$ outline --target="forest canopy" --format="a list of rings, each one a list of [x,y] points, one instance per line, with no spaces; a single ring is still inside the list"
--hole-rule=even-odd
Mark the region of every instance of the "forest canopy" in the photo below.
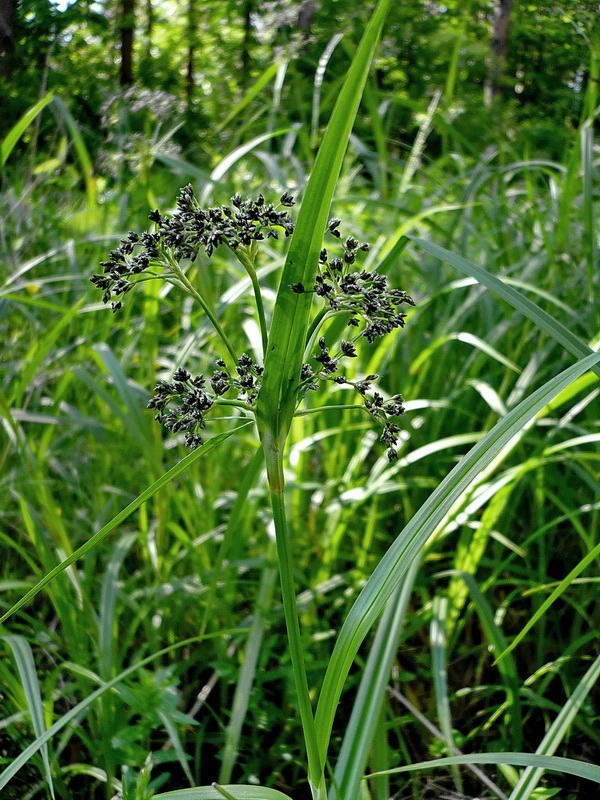
[[[168,105],[168,122],[185,121],[174,138],[199,156],[235,134],[225,124],[230,110],[257,84],[263,87],[259,97],[275,89],[278,65],[286,73],[277,99],[291,122],[305,122],[310,111],[316,65],[326,52],[327,79],[319,114],[325,120],[371,8],[350,0],[190,0],[186,2],[147,0],[48,2],[44,0],[3,0],[0,10],[2,44],[3,120],[9,126],[46,91],[54,92],[66,102],[92,148],[100,147],[106,130],[106,109],[130,88],[165,92],[173,96]],[[530,155],[558,156],[582,112],[583,92],[598,50],[597,4],[591,0],[518,2],[405,0],[393,4],[374,64],[374,81],[392,107],[394,138],[397,148],[407,147],[416,126],[415,115],[435,90],[441,90],[445,118],[459,134],[482,147],[495,144],[500,135],[528,148]],[[266,110],[249,101],[245,125],[252,125]],[[42,124],[42,143],[51,135],[51,121]],[[502,122],[498,119],[493,99],[503,99]],[[364,134],[365,118],[357,133]]]

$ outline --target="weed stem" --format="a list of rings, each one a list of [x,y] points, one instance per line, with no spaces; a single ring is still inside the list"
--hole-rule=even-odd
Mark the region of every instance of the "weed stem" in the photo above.
[[[256,303],[261,334],[263,351],[263,359],[267,351],[268,333],[262,297],[254,263],[241,248],[231,249],[237,258],[244,267],[251,280]]]
[[[199,302],[214,328],[226,347],[235,364],[237,360],[235,352],[232,346],[218,321],[205,300],[192,284],[174,259],[171,262],[171,269],[181,284],[186,290],[190,294]]]

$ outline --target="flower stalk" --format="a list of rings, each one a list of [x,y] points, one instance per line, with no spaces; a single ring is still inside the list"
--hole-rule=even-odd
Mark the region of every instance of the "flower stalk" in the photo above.
[[[314,800],[324,800],[325,794],[316,793],[313,784],[314,776],[319,776],[317,787],[322,785],[322,768],[319,757],[314,715],[309,690],[303,651],[293,569],[292,547],[285,505],[285,482],[283,466],[283,455],[280,449],[267,433],[263,439],[263,444],[276,537],[276,543],[283,605],[295,686],[307,754],[309,778]]]

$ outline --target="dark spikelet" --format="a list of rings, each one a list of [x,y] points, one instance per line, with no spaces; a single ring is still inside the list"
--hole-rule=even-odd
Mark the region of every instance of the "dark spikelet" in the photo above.
[[[390,287],[386,276],[361,268],[356,264],[360,254],[369,251],[369,245],[350,235],[341,242],[343,249],[341,256],[330,257],[326,249],[322,249],[319,255],[318,271],[313,288],[314,293],[323,299],[332,311],[346,311],[350,313],[348,325],[354,328],[362,328],[352,340],[341,340],[335,349],[340,351],[332,354],[333,348],[328,347],[323,336],[318,340],[318,350],[313,356],[316,368],[304,363],[300,377],[299,392],[300,398],[309,391],[318,389],[321,382],[330,381],[341,386],[352,387],[360,396],[365,409],[382,427],[381,440],[386,446],[387,457],[391,461],[396,459],[400,429],[394,420],[404,413],[403,397],[398,394],[386,400],[380,392],[372,390],[372,384],[379,379],[377,375],[368,375],[358,380],[351,380],[339,371],[340,359],[358,357],[356,342],[363,338],[369,343],[405,325],[407,315],[400,307],[404,305],[415,306],[414,301],[406,292]],[[340,219],[334,218],[328,222],[327,231],[341,241]],[[299,285],[290,287],[295,291],[299,291]]]
[[[113,312],[121,308],[120,298],[136,284],[130,280],[133,276],[159,278],[164,274],[155,270],[170,270],[171,262],[194,261],[202,250],[209,259],[216,249],[225,244],[235,250],[269,238],[278,239],[281,232],[287,237],[293,233],[294,222],[285,209],[294,205],[294,197],[284,191],[277,208],[260,194],[255,198],[244,199],[238,194],[231,198],[231,205],[201,208],[190,183],[179,191],[174,213],[162,215],[159,210],[151,210],[149,220],[154,223],[154,231],[141,233],[130,232],[110,254],[108,260],[101,262],[102,274],[93,275],[91,279],[95,286],[103,291],[103,303],[112,302]]]

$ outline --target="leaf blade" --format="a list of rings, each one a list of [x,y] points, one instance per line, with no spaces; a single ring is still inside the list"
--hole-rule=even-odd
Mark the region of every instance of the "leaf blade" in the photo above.
[[[600,767],[590,763],[567,758],[524,753],[504,752],[494,752],[485,754],[467,754],[460,756],[436,759],[432,761],[420,762],[377,773],[372,773],[365,777],[370,778],[384,774],[395,774],[439,767],[466,764],[492,764],[521,766],[539,768],[566,773],[592,781],[600,784]]]
[[[43,109],[47,105],[55,98],[52,94],[48,94],[39,101],[33,106],[19,119],[0,144],[0,167],[5,164],[18,141],[28,126]]]
[[[444,479],[416,513],[388,550],[367,582],[346,618],[338,636],[322,685],[315,719],[319,740],[320,756],[325,759],[336,709],[346,677],[362,641],[393,591],[428,538],[453,504],[479,474],[505,446],[541,408],[574,380],[600,362],[600,354],[593,353],[565,370],[534,392],[497,423],[487,435],[481,439]]]
[[[157,492],[163,486],[182,472],[202,455],[206,454],[232,435],[251,423],[248,422],[231,430],[214,437],[186,456],[147,488],[134,500],[107,523],[83,545],[76,550],[66,559],[61,562],[49,572],[23,596],[7,611],[0,618],[0,624],[5,621],[34,597],[59,574],[99,543],[132,513]]]
[[[307,185],[281,278],[274,310],[265,362],[264,380],[258,399],[258,419],[262,428],[270,431],[274,438],[281,444],[287,433],[293,414],[312,296],[309,292],[298,294],[289,289],[290,284],[301,283],[307,287],[313,284],[331,202],[372,59],[391,0],[380,0],[363,35],[332,114]]]

